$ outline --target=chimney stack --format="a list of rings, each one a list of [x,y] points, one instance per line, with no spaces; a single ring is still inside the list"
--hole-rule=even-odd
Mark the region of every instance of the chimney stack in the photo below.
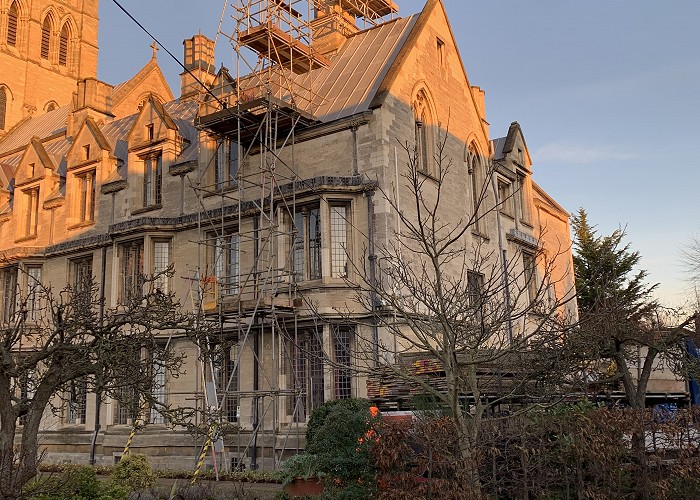
[[[334,56],[342,47],[349,37],[359,31],[354,15],[342,8],[339,1],[336,0],[332,2],[328,1],[324,7],[317,7],[315,10],[315,19],[310,23],[312,30],[313,43],[312,47],[318,53],[329,58]]]
[[[191,38],[183,41],[184,51],[184,59],[183,63],[186,69],[181,75],[181,99],[188,99],[196,97],[203,90],[197,79],[206,85],[211,85],[216,76],[214,46],[214,42],[202,34],[197,34]]]
[[[67,135],[72,138],[88,116],[92,117],[97,123],[105,123],[112,120],[114,116],[112,113],[112,94],[113,86],[93,78],[87,78],[77,83],[77,91],[73,93],[72,105],[72,109],[67,121]]]

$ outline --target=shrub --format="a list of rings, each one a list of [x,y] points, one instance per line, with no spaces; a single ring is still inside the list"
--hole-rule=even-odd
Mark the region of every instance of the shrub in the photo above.
[[[149,488],[156,484],[157,478],[150,464],[145,456],[141,455],[127,455],[121,459],[119,463],[114,468],[112,474],[112,481],[115,485],[125,487],[133,491]]]
[[[340,499],[365,498],[372,498],[376,490],[375,469],[370,451],[374,443],[374,429],[378,419],[370,414],[370,402],[359,399],[348,399],[328,402],[313,412],[307,430],[307,446],[306,453],[315,456],[314,463],[315,471],[324,477],[324,497]]]
[[[128,492],[123,488],[111,485],[102,486],[97,478],[95,469],[88,466],[61,466],[61,473],[38,479],[28,484],[24,492],[28,500],[125,500],[128,496]]]
[[[308,422],[306,434],[307,446],[314,441],[314,438],[319,428],[323,426],[329,414],[336,408],[341,408],[363,418],[361,421],[364,425],[366,431],[368,427],[367,418],[370,414],[371,403],[365,399],[353,398],[348,399],[332,400],[325,403],[313,411]]]
[[[321,478],[325,475],[319,468],[319,464],[316,455],[306,453],[302,453],[293,456],[286,460],[282,470],[283,486],[285,486],[292,482],[295,478],[300,478],[307,479],[315,477],[317,478]]]

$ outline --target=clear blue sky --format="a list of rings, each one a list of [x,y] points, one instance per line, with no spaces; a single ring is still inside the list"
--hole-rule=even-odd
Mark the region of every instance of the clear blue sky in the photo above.
[[[620,226],[626,227],[629,243],[642,254],[642,266],[650,271],[650,282],[660,282],[659,297],[671,306],[683,302],[686,285],[679,262],[679,250],[700,228],[698,218],[700,178],[700,49],[697,37],[700,6],[699,0],[592,0],[580,2],[556,0],[520,1],[492,0],[486,1],[444,0],[470,82],[486,90],[486,111],[493,138],[506,134],[510,122],[519,121],[533,159],[534,179],[571,213],[584,206],[600,233],[608,233]],[[215,37],[225,0],[118,0],[176,56],[182,58],[182,40],[200,31],[210,37]],[[109,0],[100,0],[100,42],[99,79],[115,84],[130,78],[151,58],[150,39]],[[175,95],[179,94],[179,68],[162,49],[157,56]],[[232,57],[229,42],[220,38],[217,47],[217,64],[231,65]],[[425,3],[421,0],[395,0],[403,16],[419,12]]]

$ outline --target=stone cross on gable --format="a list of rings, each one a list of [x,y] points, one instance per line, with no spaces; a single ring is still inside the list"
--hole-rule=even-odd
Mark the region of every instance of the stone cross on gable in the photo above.
[[[155,59],[156,59],[157,55],[157,51],[159,50],[157,43],[155,41],[149,46],[151,47],[153,51],[152,58]]]

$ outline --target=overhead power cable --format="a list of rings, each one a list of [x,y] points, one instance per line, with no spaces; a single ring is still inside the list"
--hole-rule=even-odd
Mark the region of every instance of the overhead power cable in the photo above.
[[[164,45],[153,35],[124,7],[116,0],[112,0],[114,4],[138,26],[142,30],[159,46],[186,72],[193,77],[196,82],[212,97],[220,104],[224,107],[224,103],[189,69]]]
[[[112,0],[113,3],[141,29],[145,33],[159,46],[186,72],[203,88],[206,93],[216,100],[216,102],[232,116],[234,116],[233,110],[216,95],[211,90],[208,86],[204,83],[189,69],[164,45],[140,22],[124,7],[120,3],[118,0]],[[350,217],[342,217],[349,226],[357,231],[366,238],[368,237],[363,230],[353,223]],[[278,161],[279,161],[289,169],[292,170],[267,144],[260,144],[267,151],[274,155]],[[304,184],[304,187],[314,194],[321,196],[323,194],[315,188]]]

